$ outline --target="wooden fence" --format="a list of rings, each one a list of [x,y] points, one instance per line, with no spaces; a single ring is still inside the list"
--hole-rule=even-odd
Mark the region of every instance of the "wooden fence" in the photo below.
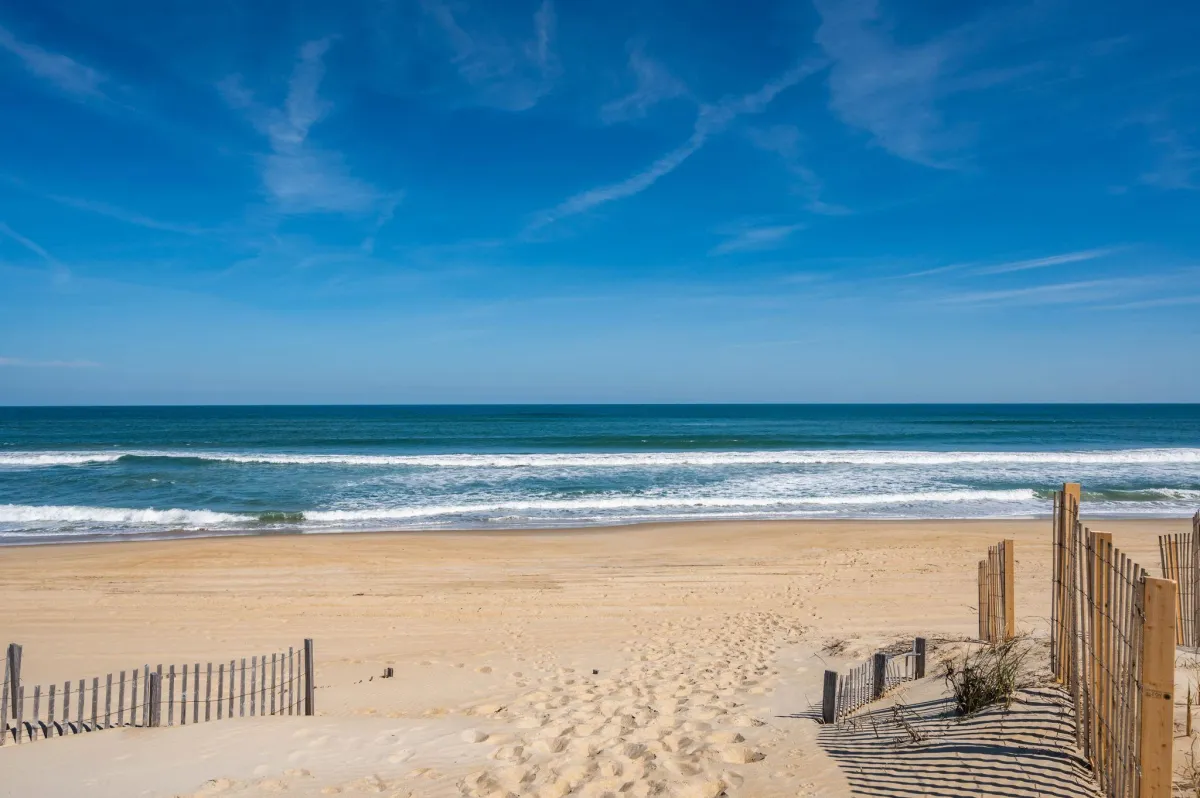
[[[314,714],[314,679],[313,640],[305,639],[302,648],[225,662],[174,666],[146,666],[90,679],[68,680],[61,684],[26,686],[21,677],[22,646],[10,643],[5,659],[3,688],[0,692],[0,745],[125,726],[148,727],[205,722],[245,716]]]
[[[882,697],[896,685],[924,677],[926,662],[926,639],[916,637],[912,650],[893,654],[878,651],[870,659],[850,668],[847,672],[840,674],[836,671],[826,670],[824,676],[822,711],[822,721],[827,724],[839,722],[861,707]]]
[[[1007,538],[995,546],[989,547],[987,559],[980,561],[978,582],[979,596],[979,639],[994,644],[1012,638],[1015,634],[1015,591],[1014,586],[1015,572],[1014,541]]]
[[[1193,517],[1193,532],[1186,534],[1160,535],[1158,539],[1162,577],[1175,581],[1178,586],[1177,607],[1177,644],[1200,649],[1200,512]]]
[[[1166,798],[1171,795],[1176,592],[1175,582],[1148,576],[1145,570],[1113,545],[1111,534],[1086,529],[1078,522],[1080,486],[1068,483],[1055,499],[1052,589],[1052,671],[1072,696],[1078,747],[1091,765],[1103,794],[1112,798]]]

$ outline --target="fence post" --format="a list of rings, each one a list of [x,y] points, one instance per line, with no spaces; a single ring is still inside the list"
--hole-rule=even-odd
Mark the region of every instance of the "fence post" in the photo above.
[[[315,691],[314,678],[313,639],[307,637],[304,641],[305,708],[304,715],[311,716],[315,714]]]
[[[20,691],[21,681],[20,676],[22,652],[22,646],[11,642],[7,648],[6,656],[9,679],[5,687],[10,697],[12,710],[12,718],[17,718],[17,698]]]
[[[835,706],[838,676],[837,671],[827,670],[824,673],[822,710],[822,721],[826,724],[832,724],[835,720]]]
[[[153,670],[149,675],[148,690],[149,727],[157,727],[161,725],[161,674]]]
[[[1140,798],[1169,798],[1172,792],[1173,704],[1175,639],[1176,585],[1173,581],[1146,576],[1141,584],[1145,617],[1142,645],[1142,704],[1141,727],[1141,783]]]
[[[872,695],[873,699],[878,699],[883,696],[885,688],[887,656],[884,652],[876,652],[873,658],[873,690]]]
[[[1015,589],[1015,564],[1014,541],[1010,539],[1005,539],[1002,546],[1003,554],[1003,598],[1005,622],[1004,639],[1011,639],[1016,636]]]
[[[978,636],[980,640],[988,641],[988,625],[987,614],[988,600],[987,577],[987,562],[980,559],[978,567],[978,612],[979,616],[978,627]]]
[[[926,639],[922,637],[917,637],[914,642],[915,663],[914,666],[914,678],[919,679],[924,678],[926,670]]]

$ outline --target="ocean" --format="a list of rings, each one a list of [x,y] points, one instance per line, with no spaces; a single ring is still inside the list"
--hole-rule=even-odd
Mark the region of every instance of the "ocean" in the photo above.
[[[1189,516],[1200,507],[1200,405],[605,405],[601,406],[440,406],[0,408],[0,544],[210,535],[384,530],[509,529],[703,519],[878,518],[1016,518],[1048,515],[1053,490],[1064,481],[1081,481],[1087,516]]]

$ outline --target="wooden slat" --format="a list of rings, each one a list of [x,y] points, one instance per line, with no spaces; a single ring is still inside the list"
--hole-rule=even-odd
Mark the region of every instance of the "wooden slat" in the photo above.
[[[276,656],[273,652],[271,656],[271,686],[270,709],[270,715],[276,715],[276,701],[277,685]]]
[[[167,714],[167,726],[174,725],[175,699],[175,684],[176,670],[173,664],[169,666],[168,677],[167,702],[168,711]]]
[[[311,716],[315,714],[315,677],[314,644],[312,638],[305,638],[304,643],[304,659],[305,715]]]
[[[288,715],[294,715],[294,698],[296,693],[295,688],[294,648],[290,646],[288,652],[288,684],[287,691]]]
[[[113,674],[109,673],[106,677],[105,699],[104,728],[111,728],[112,722],[112,694]]]
[[[241,662],[240,689],[239,694],[239,716],[244,718],[246,707],[246,660],[242,657]]]
[[[211,661],[206,666],[206,675],[205,714],[204,720],[207,722],[211,720],[212,680],[213,670]]]
[[[188,713],[188,677],[189,671],[187,663],[182,666],[182,677],[180,695],[180,707],[181,725],[186,725]]]
[[[9,702],[10,682],[8,670],[9,666],[9,657],[6,651],[3,676],[3,680],[0,684],[0,746],[7,744],[8,731],[9,725]]]
[[[125,698],[125,670],[119,672],[117,711],[117,726],[124,726]]]
[[[1142,705],[1140,759],[1141,765],[1141,783],[1140,798],[1170,798],[1172,787],[1173,709],[1175,636],[1176,584],[1170,580],[1147,577],[1143,583],[1145,621],[1141,654],[1142,668]]]
[[[50,687],[49,707],[46,714],[47,727],[54,727],[54,687],[53,683]],[[68,702],[66,696],[64,695],[61,700],[69,706],[70,706],[70,702]]]
[[[987,595],[987,572],[986,561],[980,560],[978,564],[978,611],[979,616],[978,625],[978,636],[980,640],[987,640],[987,606],[988,602]]]
[[[194,663],[193,668],[192,714],[192,719],[193,723],[199,722],[199,684],[200,668],[199,663]]]
[[[252,656],[251,661],[250,690],[250,717],[256,717],[257,688],[258,670],[258,656]]]
[[[225,675],[225,667],[223,662],[218,667],[217,711],[217,720],[223,719],[224,699]]]

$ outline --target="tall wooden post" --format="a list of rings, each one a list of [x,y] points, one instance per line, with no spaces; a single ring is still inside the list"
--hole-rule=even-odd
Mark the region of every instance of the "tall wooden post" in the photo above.
[[[988,607],[987,560],[980,560],[978,568],[978,606],[979,620],[978,639],[988,641],[988,628],[987,611]]]
[[[914,669],[914,678],[919,679],[924,678],[926,669],[926,639],[922,637],[915,638],[914,647],[915,658]]]
[[[873,673],[872,696],[873,700],[877,700],[883,696],[885,690],[887,654],[880,652],[876,652],[873,657]]]
[[[1093,657],[1091,700],[1091,726],[1094,742],[1092,750],[1092,763],[1097,772],[1106,766],[1107,741],[1105,736],[1109,728],[1105,710],[1109,693],[1107,687],[1110,674],[1109,665],[1106,655],[1109,647],[1109,605],[1111,574],[1108,564],[1111,558],[1112,544],[1112,534],[1104,532],[1093,532],[1093,612],[1094,616],[1092,645]]]
[[[1013,539],[1005,539],[1002,546],[1003,556],[1003,597],[1005,621],[1004,639],[1010,639],[1016,636],[1015,589],[1015,564],[1014,543]]]
[[[835,722],[836,697],[838,676],[837,671],[827,670],[824,673],[822,709],[822,721],[826,724],[831,724]]]
[[[7,670],[9,677],[8,683],[4,688],[8,690],[11,701],[12,718],[17,718],[17,697],[20,691],[21,681],[20,676],[22,653],[22,646],[11,642],[6,650]]]
[[[315,696],[313,646],[313,639],[305,638],[304,643],[305,705],[304,715],[311,716],[315,714]]]
[[[148,684],[148,698],[149,726],[154,727],[161,726],[161,673],[156,671],[150,673]]]
[[[1173,704],[1174,677],[1176,585],[1172,580],[1147,577],[1139,587],[1142,592],[1145,617],[1142,645],[1142,701],[1140,762],[1142,780],[1139,798],[1170,798],[1172,791]]]

